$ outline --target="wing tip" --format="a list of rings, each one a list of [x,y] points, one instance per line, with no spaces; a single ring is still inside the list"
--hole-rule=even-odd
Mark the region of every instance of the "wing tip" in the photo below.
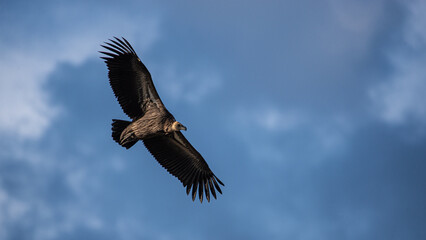
[[[113,36],[113,38],[108,39],[108,41],[103,42],[100,46],[108,50],[113,53],[117,54],[117,56],[122,55],[128,54],[137,55],[135,51],[129,42],[123,37],[121,37],[122,39],[119,38],[115,36]],[[104,52],[101,53],[109,55],[108,54]]]
[[[218,199],[217,198],[216,190],[217,191],[222,195],[222,191],[219,185],[219,184],[223,186],[224,186],[223,182],[220,181],[217,177],[213,175],[213,176],[204,179],[196,180],[191,183],[185,184],[183,184],[186,189],[186,194],[189,195],[192,189],[191,197],[194,202],[198,195],[199,202],[203,204],[204,196],[208,203],[209,201],[210,203],[210,192],[214,199]]]

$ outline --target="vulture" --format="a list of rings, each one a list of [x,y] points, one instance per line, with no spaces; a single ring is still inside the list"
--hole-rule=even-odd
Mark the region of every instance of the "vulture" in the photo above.
[[[210,193],[216,200],[216,190],[222,194],[219,184],[225,186],[215,175],[199,152],[194,148],[180,131],[188,129],[175,119],[173,115],[166,109],[155,88],[149,71],[137,55],[134,49],[126,39],[115,37],[102,45],[107,51],[100,51],[108,69],[109,83],[124,113],[131,118],[131,121],[112,119],[112,139],[127,150],[137,143],[140,139],[151,154],[169,173],[178,178],[185,188],[188,196],[192,189],[192,200],[194,201],[198,193],[199,200],[202,204],[204,193],[208,202],[210,202]]]

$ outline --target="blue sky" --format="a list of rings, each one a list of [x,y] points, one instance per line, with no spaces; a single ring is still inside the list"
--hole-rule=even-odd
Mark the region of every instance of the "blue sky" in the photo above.
[[[426,104],[426,1],[366,1],[216,1],[212,2],[188,1],[159,2],[151,1],[105,1],[101,3],[82,1],[0,1],[0,165],[0,239],[250,239],[426,239]],[[118,146],[110,137],[111,118],[125,118],[108,84],[106,66],[99,57],[100,44],[113,36],[122,36],[129,40],[151,73],[159,94],[168,108],[188,129],[184,134],[203,155],[216,175],[224,182],[223,195],[209,203],[192,202],[179,181],[167,173],[149,154],[141,143],[129,150]]]

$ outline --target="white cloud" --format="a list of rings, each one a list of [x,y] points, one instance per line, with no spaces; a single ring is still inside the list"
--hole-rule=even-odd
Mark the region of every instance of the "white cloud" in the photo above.
[[[415,48],[424,48],[426,41],[426,17],[424,13],[426,9],[426,2],[421,0],[414,0],[412,1],[401,1],[406,4],[407,4],[407,8],[409,12],[409,16],[407,22],[404,34],[405,39],[409,45]]]
[[[388,58],[394,70],[387,81],[372,88],[369,93],[374,103],[375,111],[376,115],[385,122],[392,124],[402,124],[411,119],[419,120],[424,123],[426,119],[426,70],[425,66],[426,58],[426,15],[423,13],[426,12],[426,1],[410,1],[406,3],[409,15],[403,30],[403,38],[405,41],[401,45],[388,49]]]
[[[7,229],[1,229],[7,227],[7,223],[11,222],[12,221],[18,221],[22,219],[28,211],[29,210],[29,206],[26,202],[9,195],[8,193],[1,188],[1,182],[0,185],[0,238],[4,239],[4,233],[5,233]]]
[[[13,136],[25,139],[36,139],[41,136],[50,124],[51,120],[60,112],[60,106],[54,104],[43,87],[49,75],[59,62],[70,62],[74,64],[80,64],[88,58],[98,56],[99,44],[116,34],[125,36],[129,39],[135,39],[134,44],[148,46],[158,37],[158,20],[152,17],[140,17],[130,19],[127,15],[112,8],[103,8],[101,12],[74,3],[70,6],[64,2],[53,5],[49,11],[43,12],[43,17],[54,23],[50,30],[31,28],[35,23],[23,24],[19,21],[0,22],[0,29],[13,30],[13,35],[3,31],[4,36],[20,36],[20,41],[15,41],[6,37],[0,46],[0,94],[0,132]],[[35,34],[40,30],[46,31],[46,34]],[[22,38],[28,39],[23,45]],[[110,15],[115,18],[104,18]],[[74,20],[79,17],[79,21]],[[143,33],[139,29],[143,29]]]
[[[254,106],[250,108],[245,108],[241,107],[236,110],[234,114],[235,120],[248,129],[253,127],[268,131],[278,133],[293,130],[298,127],[306,123],[307,119],[307,115],[299,111],[289,110],[284,110],[270,104],[263,104],[258,106]]]
[[[286,155],[285,150],[276,144],[274,137],[293,131],[294,131],[304,124],[306,120],[304,114],[294,111],[280,109],[270,104],[261,104],[263,105],[253,106],[249,108],[245,107],[238,107],[233,113],[228,115],[232,118],[230,122],[232,123],[230,131],[236,131],[236,133],[244,142],[250,155],[254,160],[261,159],[262,161],[266,160],[277,163],[284,161]]]
[[[282,163],[286,161],[293,161],[289,157],[303,156],[306,160],[311,159],[313,164],[318,162],[333,154],[339,153],[344,150],[349,137],[356,127],[355,123],[343,115],[338,114],[327,116],[314,116],[302,110],[296,110],[282,109],[272,104],[263,104],[246,108],[240,108],[234,111],[232,118],[230,129],[243,140],[252,159],[256,161],[258,160],[263,162],[267,160],[273,163]]]
[[[275,108],[266,108],[256,112],[253,118],[258,125],[269,131],[283,131],[290,130],[296,127],[304,122],[305,120],[303,116],[294,112],[282,112]]]
[[[44,62],[34,55],[27,54],[11,49],[4,52],[0,57],[0,116],[0,130],[19,136],[32,138],[40,136],[43,131],[49,124],[50,119],[55,116],[58,110],[57,106],[52,106],[49,102],[47,95],[43,91],[41,85],[46,74],[54,68],[51,64]]]
[[[375,103],[375,106],[378,110],[379,117],[388,123],[397,124],[403,123],[411,117],[424,120],[426,119],[426,71],[424,65],[426,61],[426,56],[413,59],[397,59],[397,64],[394,60],[394,65],[397,71],[388,82],[375,87],[370,91],[370,95]]]
[[[213,92],[218,90],[222,86],[222,81],[218,74],[211,71],[196,69],[186,72],[178,69],[172,65],[167,66],[169,67],[162,67],[157,77],[159,79],[156,83],[160,89],[164,90],[164,94],[170,97],[174,102],[181,101],[192,104],[199,104]]]
[[[105,176],[125,170],[125,162],[120,159],[114,155],[102,157],[101,163],[94,161],[88,161],[88,159],[97,159],[99,151],[91,153],[74,153],[64,156],[61,150],[51,146],[42,149],[34,148],[34,144],[25,144],[10,151],[4,151],[9,143],[0,146],[0,191],[0,239],[8,239],[16,233],[16,228],[23,229],[29,228],[27,233],[34,237],[30,239],[59,239],[65,234],[76,232],[81,228],[102,233],[110,230],[118,234],[118,229],[106,229],[106,225],[114,223],[108,223],[105,217],[93,200],[100,191],[104,191],[105,186],[101,180]],[[17,171],[15,169],[21,169],[11,177],[3,173]],[[10,187],[11,178],[17,187]],[[15,165],[15,168],[8,169],[8,165]]]
[[[61,61],[79,65],[90,58],[99,56],[100,44],[113,36],[125,36],[135,46],[147,48],[159,37],[159,22],[157,18],[145,15],[132,17],[113,7],[104,7],[98,10],[76,2],[70,3],[52,3],[50,11],[43,11],[42,16],[29,20],[25,23],[26,16],[32,14],[33,9],[9,9],[12,17],[14,11],[25,11],[19,15],[25,18],[18,21],[0,21],[3,36],[0,40],[0,121],[0,135],[4,138],[0,143],[0,171],[17,171],[16,175],[10,178],[19,186],[11,191],[8,175],[0,175],[0,239],[9,239],[19,231],[31,235],[32,239],[55,239],[78,228],[90,229],[94,231],[106,231],[103,215],[91,201],[92,194],[100,189],[99,178],[106,172],[119,172],[125,170],[125,164],[116,156],[105,157],[102,165],[93,165],[94,161],[86,161],[84,165],[75,158],[92,159],[97,155],[87,146],[92,144],[78,146],[80,152],[64,156],[57,144],[63,143],[52,141],[52,145],[41,147],[35,140],[42,136],[62,107],[55,104],[44,87],[49,76]],[[49,199],[56,196],[51,187],[59,183],[60,193],[70,194],[58,201]],[[39,19],[47,19],[53,24],[38,23]],[[17,166],[11,170],[8,165]],[[44,26],[41,30],[38,26]]]

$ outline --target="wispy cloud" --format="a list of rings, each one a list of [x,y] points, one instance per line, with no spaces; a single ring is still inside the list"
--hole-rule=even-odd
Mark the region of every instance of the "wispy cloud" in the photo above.
[[[119,174],[126,169],[125,161],[114,154],[105,155],[101,159],[97,158],[101,151],[99,146],[93,151],[71,152],[64,156],[62,150],[64,146],[58,148],[53,144],[46,144],[41,147],[34,144],[20,144],[14,147],[7,147],[15,144],[2,140],[0,144],[0,239],[12,239],[18,227],[23,236],[30,236],[34,239],[59,239],[66,234],[86,229],[93,232],[105,232],[109,231],[115,234],[119,234],[121,229],[110,229],[105,226],[116,223],[106,222],[104,214],[93,203],[96,193],[104,191],[106,186],[102,184],[102,178],[106,175]],[[98,164],[92,159],[99,159],[103,164]],[[76,140],[71,138],[68,143],[62,143],[68,145]],[[85,145],[94,146],[94,144],[87,141]]]
[[[293,129],[298,126],[302,125],[306,121],[306,117],[299,113],[293,112],[292,111],[284,112],[276,108],[266,107],[266,108],[257,110],[259,111],[252,112],[252,118],[257,125],[269,131],[274,132],[281,132]]]
[[[378,116],[386,122],[393,124],[400,124],[404,123],[411,118],[422,120],[426,120],[426,107],[424,103],[426,102],[426,72],[424,66],[424,62],[426,62],[426,56],[418,56],[414,58],[401,57],[398,59],[394,59],[393,62],[396,72],[388,82],[375,87],[370,91],[370,95],[375,103],[375,106],[378,110]]]
[[[276,107],[271,104],[264,104],[250,107],[240,107],[233,111],[233,114],[228,114],[232,119],[228,122],[232,123],[232,127],[231,131],[235,131],[241,138],[244,142],[253,159],[267,159],[273,162],[283,162],[286,154],[284,149],[279,146],[277,146],[275,137],[297,130],[300,127],[305,123],[306,119],[304,115],[295,111],[287,111]]]
[[[90,57],[95,57],[100,49],[99,44],[114,34],[122,35],[137,40],[136,44],[147,47],[158,37],[158,19],[146,17],[130,18],[112,8],[101,11],[89,10],[78,4],[68,5],[64,3],[56,3],[43,13],[43,18],[55,23],[50,31],[45,34],[36,34],[37,28],[30,28],[13,19],[0,22],[0,28],[5,36],[12,36],[4,38],[0,47],[1,54],[0,59],[0,132],[22,138],[36,139],[40,137],[50,124],[51,120],[60,112],[60,106],[52,102],[44,88],[48,75],[54,70],[56,65],[61,62],[69,62],[77,65]],[[17,42],[14,38],[21,36],[34,35],[27,42],[21,39]],[[144,28],[146,35],[140,37],[137,28]],[[105,16],[105,10],[115,17],[106,19],[99,16]],[[77,15],[79,19],[78,24],[69,24]],[[35,25],[39,18],[35,18],[31,24]],[[33,9],[22,9],[29,12]],[[10,34],[6,31],[14,31]]]
[[[60,63],[64,62],[78,65],[93,57],[99,57],[100,43],[113,36],[124,36],[134,44],[144,47],[150,46],[159,36],[159,22],[157,18],[145,15],[132,18],[112,6],[99,9],[88,8],[84,3],[70,3],[51,3],[43,12],[43,16],[32,19],[28,16],[16,22],[13,14],[1,16],[13,16],[9,21],[0,21],[0,28],[3,33],[0,46],[0,128],[0,147],[0,239],[10,239],[22,236],[29,239],[59,239],[65,234],[78,232],[82,229],[105,234],[105,218],[92,203],[93,194],[103,188],[99,180],[105,172],[111,173],[123,171],[126,167],[119,157],[113,155],[103,158],[103,163],[98,166],[93,165],[93,161],[86,161],[84,165],[79,163],[80,159],[98,159],[96,152],[103,152],[98,149],[94,152],[92,143],[72,140],[68,147],[76,142],[81,143],[81,147],[75,152],[63,153],[65,142],[42,138],[47,130],[66,106],[59,106],[46,90],[47,79]],[[31,17],[34,10],[25,7],[16,11]],[[45,24],[36,21],[47,21],[52,23],[46,32]],[[26,140],[39,140],[46,141],[51,140],[49,144],[38,144],[38,141]],[[50,137],[56,135],[61,130],[56,130]],[[137,28],[144,28],[143,34]],[[44,29],[37,29],[40,24]],[[73,21],[76,17],[80,21]]]
[[[208,96],[218,90],[222,84],[222,80],[218,73],[214,72],[213,70],[191,69],[190,71],[186,71],[169,64],[168,66],[162,68],[157,77],[158,79],[156,83],[164,92],[169,97],[174,101],[172,102],[182,101],[191,104],[198,104],[205,100]]]
[[[319,160],[332,153],[337,153],[343,150],[348,138],[356,127],[355,124],[343,115],[319,116],[315,116],[302,110],[291,110],[280,108],[271,104],[264,104],[255,106],[242,108],[237,109],[232,116],[232,120],[233,126],[239,126],[230,131],[236,131],[243,139],[253,159],[268,159],[274,162],[283,162],[286,156],[298,156],[302,155]],[[313,155],[309,155],[309,148]]]
[[[426,70],[425,66],[426,58],[426,16],[424,13],[426,10],[426,2],[422,1],[411,1],[405,4],[409,14],[403,29],[403,44],[395,46],[389,49],[387,53],[389,61],[393,69],[392,73],[387,81],[373,87],[369,92],[375,108],[378,117],[384,121],[391,124],[403,124],[410,120],[419,120],[424,123],[426,119],[426,93]]]
[[[188,114],[202,130],[188,132],[191,143],[201,152],[215,172],[226,184],[223,195],[214,202],[199,204],[188,199],[180,183],[164,171],[140,143],[129,151],[119,147],[110,137],[110,116],[122,114],[104,75],[94,78],[92,74],[107,70],[98,57],[99,43],[112,36],[126,35],[138,52],[152,43],[158,35],[157,20],[148,16],[153,10],[143,2],[91,4],[80,7],[78,2],[62,5],[56,1],[45,5],[57,10],[28,13],[24,5],[1,16],[23,14],[16,22],[28,21],[25,28],[10,21],[0,21],[1,35],[0,76],[1,120],[10,125],[0,124],[0,239],[197,239],[255,238],[322,239],[378,239],[396,235],[387,228],[400,224],[397,234],[416,237],[425,235],[421,224],[425,217],[417,211],[424,201],[422,165],[425,153],[422,142],[413,144],[399,140],[400,128],[390,128],[381,122],[371,121],[364,108],[366,85],[372,84],[364,76],[383,65],[376,46],[392,32],[392,36],[398,35],[402,25],[409,30],[404,13],[396,17],[383,6],[390,2],[392,10],[408,4],[422,4],[412,1],[395,6],[395,1],[328,1],[324,4],[311,0],[303,2],[281,1],[266,4],[255,1],[245,4],[180,2],[175,5],[157,3],[164,15],[166,37],[152,45],[172,59],[170,64],[159,64],[153,76],[161,97],[198,110]],[[384,104],[385,97],[406,98],[400,121],[409,125],[411,118],[423,119],[420,106],[422,81],[410,80],[407,88],[398,79],[421,70],[424,35],[423,24],[417,24],[411,35],[407,34],[402,48],[384,46],[394,67],[393,75],[371,91],[377,117],[387,123],[385,109],[393,109],[391,103]],[[169,49],[196,47],[191,53],[191,60]],[[202,57],[211,56],[210,65],[203,68]],[[397,96],[397,88],[405,89],[405,97]],[[229,83],[220,69],[234,78]],[[150,60],[147,64],[152,74],[155,67]],[[23,141],[10,138],[5,134],[19,136]],[[215,101],[222,92],[227,96]],[[414,74],[409,78],[422,79]],[[12,79],[5,83],[3,76]],[[211,128],[208,123],[219,123]],[[173,57],[182,61],[173,63]],[[36,22],[46,16],[43,23]],[[181,45],[193,41],[193,45]]]
[[[25,54],[14,49],[3,50],[4,54],[0,57],[0,117],[0,131],[8,133],[15,136],[22,137],[35,138],[39,137],[48,126],[50,121],[58,112],[58,107],[51,103],[42,88],[43,80],[48,72],[52,71],[53,65],[47,61],[44,61],[31,53]]]

